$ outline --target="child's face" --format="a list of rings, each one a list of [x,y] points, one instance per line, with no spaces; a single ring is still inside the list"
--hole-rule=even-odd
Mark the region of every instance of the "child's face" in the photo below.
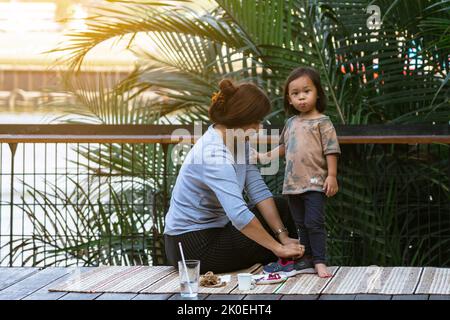
[[[302,113],[306,114],[312,112],[316,110],[316,105],[318,96],[317,94],[317,90],[314,84],[308,76],[302,76],[289,83],[288,90],[289,94],[288,98],[290,103],[294,106],[295,109]]]

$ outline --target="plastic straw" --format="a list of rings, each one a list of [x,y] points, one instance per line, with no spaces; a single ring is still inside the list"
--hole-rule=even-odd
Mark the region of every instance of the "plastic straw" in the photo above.
[[[187,270],[186,262],[184,256],[183,250],[182,247],[181,242],[178,243],[182,259],[182,261],[184,268],[185,274],[187,281],[190,294],[192,295],[193,292],[192,291],[190,284],[190,282]]]

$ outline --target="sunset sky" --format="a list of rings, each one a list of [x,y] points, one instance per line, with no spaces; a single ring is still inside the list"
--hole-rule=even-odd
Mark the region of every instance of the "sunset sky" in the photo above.
[[[56,23],[56,13],[59,9],[55,1],[42,3],[27,3],[15,1],[0,1],[0,44],[0,64],[51,64],[55,57],[43,53],[56,47],[60,42],[64,41],[64,32],[62,24]],[[98,62],[118,64],[128,64],[134,57],[129,53],[120,51],[112,50],[107,46],[103,46],[95,51],[93,60]],[[83,18],[87,17],[87,13],[81,4],[75,4],[67,11],[72,10],[72,17],[76,19],[67,25],[66,28],[81,30],[85,29]]]
[[[29,0],[25,1],[11,0],[0,0],[0,64],[51,64],[55,57],[43,53],[56,47],[65,40],[64,33],[68,30],[80,30],[87,29],[84,20],[88,15],[86,7],[106,3],[102,0],[52,0],[43,1]],[[112,45],[112,41],[99,46],[89,55],[87,60],[95,64],[118,65],[131,65],[136,59],[132,54]],[[72,21],[64,25],[56,21],[68,16],[72,17]],[[198,2],[207,2],[207,0],[199,0]]]

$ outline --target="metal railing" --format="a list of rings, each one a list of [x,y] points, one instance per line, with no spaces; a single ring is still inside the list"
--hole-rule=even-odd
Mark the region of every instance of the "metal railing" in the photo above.
[[[193,126],[118,126],[80,125],[0,125],[0,263],[8,266],[27,265],[46,266],[50,265],[151,264],[165,264],[163,237],[164,217],[179,168],[170,160],[173,147],[181,140],[195,141],[199,136],[178,136],[171,134],[177,129],[183,128],[193,133]],[[450,265],[450,165],[449,160],[450,134],[448,125],[373,126],[336,126],[342,150],[339,166],[339,194],[327,201],[328,250],[331,263],[354,265],[368,264],[389,265]],[[264,177],[273,194],[280,194],[284,171],[281,163],[278,174]],[[269,136],[258,143],[267,144],[278,136]]]

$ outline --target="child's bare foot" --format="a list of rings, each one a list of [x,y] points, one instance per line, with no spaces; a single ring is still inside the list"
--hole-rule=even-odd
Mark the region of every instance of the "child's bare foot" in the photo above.
[[[317,273],[320,278],[329,278],[333,276],[328,270],[326,265],[322,263],[317,263],[319,264],[315,264],[315,269]]]

